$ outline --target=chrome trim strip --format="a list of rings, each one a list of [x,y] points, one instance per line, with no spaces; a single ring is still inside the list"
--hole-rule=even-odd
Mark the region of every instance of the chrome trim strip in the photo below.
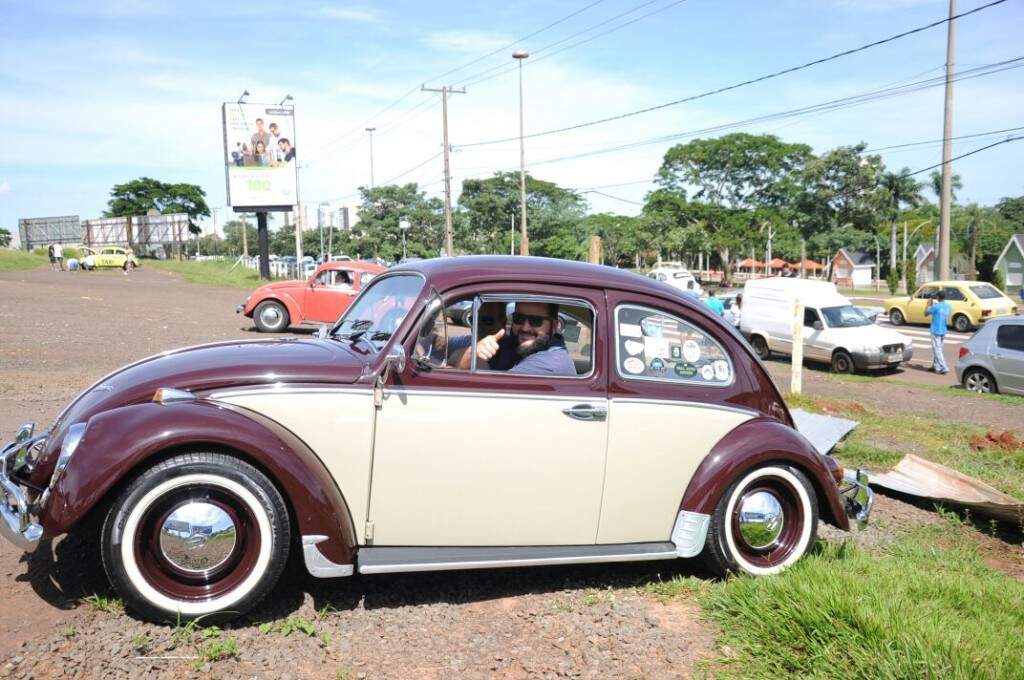
[[[662,405],[668,405],[724,411],[754,417],[760,417],[762,414],[755,410],[742,407],[711,403],[689,401],[625,397],[615,397],[610,400],[613,403],[628,403]]]
[[[370,385],[335,385],[313,386],[290,386],[284,382],[267,385],[260,385],[213,392],[206,398],[210,400],[219,400],[233,397],[286,394],[327,394],[339,392],[363,392],[367,394],[372,394],[374,388]]]
[[[687,511],[679,511],[672,533],[671,540],[676,546],[676,556],[684,558],[695,557],[701,553],[705,544],[711,516],[706,514]]]
[[[421,562],[403,562],[372,564],[360,564],[358,570],[362,574],[395,573],[516,567],[560,565],[594,563],[644,561],[675,559],[678,555],[676,551],[659,550],[651,552],[619,552],[597,553],[591,551],[587,554],[544,557],[480,559],[476,560]],[[375,553],[391,550],[410,551],[406,548],[363,548],[363,552],[371,550]],[[437,553],[446,549],[424,548],[423,551]],[[603,546],[580,546],[586,548],[599,548]],[[523,550],[537,551],[534,546]],[[613,548],[622,546],[607,546]]]
[[[406,387],[397,388],[392,385],[385,388],[385,396],[392,394],[399,396],[405,394],[421,396],[436,396],[470,398],[523,399],[562,402],[605,402],[608,400],[602,395],[589,395],[561,396],[542,393],[484,391],[479,392],[438,389],[434,387],[425,389]]]
[[[354,570],[352,564],[342,565],[334,563],[324,556],[316,546],[329,538],[324,535],[303,535],[302,540],[304,562],[308,572],[313,576],[319,578],[326,578],[352,576]]]
[[[196,397],[191,391],[168,387],[160,387],[154,394],[153,402],[164,404],[192,401],[196,400]]]

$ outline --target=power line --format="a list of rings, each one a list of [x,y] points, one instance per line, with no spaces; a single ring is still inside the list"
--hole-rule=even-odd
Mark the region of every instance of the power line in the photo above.
[[[971,10],[949,17],[869,43],[808,62],[737,83],[646,108],[574,125],[526,135],[523,138],[535,138],[574,130],[623,119],[697,100],[766,81],[832,61],[910,36],[946,24],[952,20],[965,17],[1003,3],[1008,0],[993,0],[988,3]],[[502,143],[520,140],[518,136],[507,138],[475,142],[459,145],[461,148]]]
[[[419,91],[420,86],[417,85],[404,93],[397,99],[392,102],[363,122],[322,145],[321,150],[333,145],[363,130],[365,126],[373,122],[378,118],[389,111],[415,93]],[[596,1],[520,38],[508,45],[511,46],[545,31],[568,20],[604,1],[596,0]],[[437,76],[428,79],[423,82],[430,82],[463,69],[508,48],[503,47],[498,50],[493,51]]]
[[[460,66],[427,80],[424,84],[440,79],[457,72],[497,54],[499,54],[518,44],[554,27],[590,9],[604,1],[605,0],[597,0],[565,16],[539,29],[505,45]]]
[[[1007,138],[951,158],[948,162],[949,163],[973,155],[1000,145],[1024,139],[1024,135],[1012,136]],[[948,163],[942,162],[941,161],[940,163],[918,170],[906,174],[906,176],[911,176],[939,168]]]
[[[595,190],[588,190],[579,192],[583,194],[591,193],[596,194],[615,200],[635,205],[641,206],[646,205],[642,202],[636,201],[619,197],[599,191]]]
[[[945,140],[941,139],[927,140],[866,149],[864,153],[871,153],[888,150],[918,146],[941,143]],[[1019,126],[981,133],[977,133],[950,137],[951,141],[970,139],[980,137],[985,137],[1008,132],[1014,132],[1020,130],[1024,130],[1024,126]]]
[[[533,50],[534,55],[540,54],[550,49],[638,11],[655,3],[660,0],[648,0],[628,10],[540,48]],[[593,36],[540,57],[533,58],[532,64],[564,51],[589,42],[597,38],[625,27],[631,24],[680,4],[686,0],[676,0],[669,4],[616,26]],[[490,80],[511,71],[516,67],[509,67],[507,63],[501,63],[465,78],[458,83],[468,86]]]

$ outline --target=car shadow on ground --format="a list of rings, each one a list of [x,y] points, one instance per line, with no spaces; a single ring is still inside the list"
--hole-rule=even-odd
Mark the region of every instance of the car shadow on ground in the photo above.
[[[712,579],[699,560],[678,559],[665,561],[426,572],[387,574],[330,579],[319,579],[309,576],[301,565],[292,561],[274,592],[264,603],[241,621],[245,625],[256,625],[292,615],[302,604],[307,593],[311,597],[316,610],[346,611],[360,609],[386,609],[440,604],[461,605],[491,601],[514,597],[590,589],[617,589],[639,587],[651,583],[689,576]]]
[[[106,578],[96,540],[83,534],[70,534],[59,539],[42,541],[35,551],[21,557],[19,561],[27,566],[26,572],[16,576],[15,580],[29,583],[38,596],[53,606],[64,610],[76,608],[84,598],[92,595],[113,596],[113,591]]]

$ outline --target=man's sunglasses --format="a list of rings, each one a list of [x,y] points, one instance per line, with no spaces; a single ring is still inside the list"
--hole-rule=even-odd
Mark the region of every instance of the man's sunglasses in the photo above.
[[[528,321],[530,326],[537,328],[541,327],[548,317],[540,315],[529,315],[516,312],[512,314],[512,321],[514,325],[523,325]]]

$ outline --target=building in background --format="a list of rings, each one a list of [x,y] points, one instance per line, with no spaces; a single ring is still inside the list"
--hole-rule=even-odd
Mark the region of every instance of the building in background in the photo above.
[[[1022,286],[1024,286],[1024,234],[1015,234],[1010,238],[996,262],[994,269],[1002,272],[1006,292],[1020,294]]]

